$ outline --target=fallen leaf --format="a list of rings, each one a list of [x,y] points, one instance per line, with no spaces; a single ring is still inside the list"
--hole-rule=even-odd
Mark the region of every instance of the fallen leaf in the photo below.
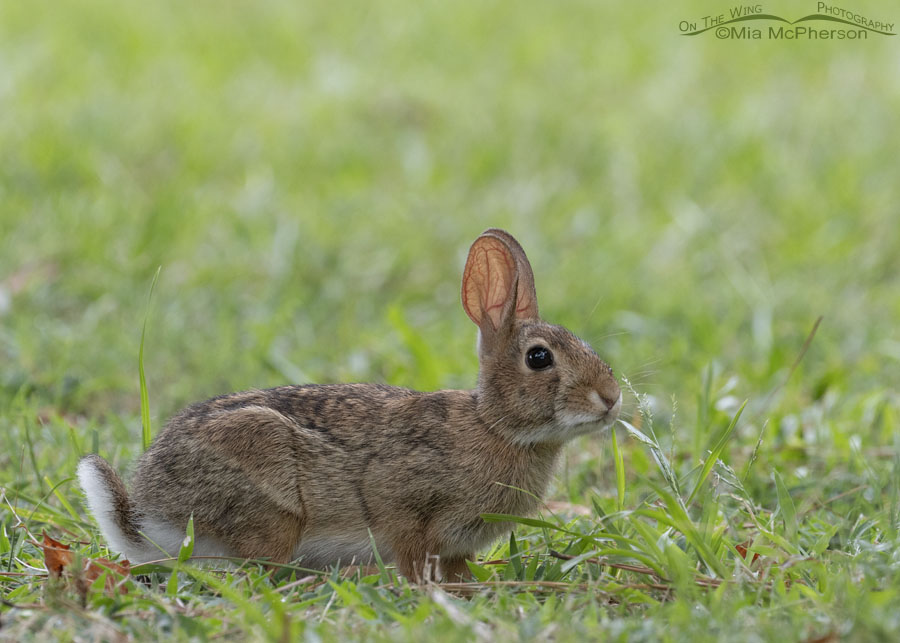
[[[127,593],[127,588],[119,583],[121,577],[126,577],[130,575],[130,563],[127,559],[117,563],[104,558],[91,559],[85,558],[81,574],[74,574],[71,568],[74,557],[69,545],[64,544],[43,533],[43,542],[41,546],[44,554],[45,565],[51,577],[60,578],[65,572],[67,576],[75,575],[77,588],[83,593],[87,587],[99,578],[106,571],[113,572],[106,575],[105,588],[107,592],[117,591],[122,594]]]
[[[41,546],[44,554],[45,565],[49,573],[52,577],[57,578],[61,575],[64,569],[70,565],[73,559],[73,555],[70,550],[70,546],[55,540],[43,532],[43,542]]]
[[[735,546],[735,547],[738,552],[742,558],[746,559],[749,549],[752,544],[749,540]],[[759,553],[754,552],[752,559],[750,563],[752,565],[760,557]]]
[[[122,577],[126,577],[130,575],[130,562],[127,560],[117,563],[104,558],[99,558],[90,560],[85,571],[85,578],[88,583],[92,583],[106,571],[113,572],[106,575],[105,588],[108,592],[118,589],[119,593],[123,594],[127,594],[127,588],[123,586],[116,587]]]

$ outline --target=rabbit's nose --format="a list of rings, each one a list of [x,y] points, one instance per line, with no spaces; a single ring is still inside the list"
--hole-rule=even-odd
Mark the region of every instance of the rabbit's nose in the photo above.
[[[621,389],[613,377],[607,380],[601,381],[596,389],[600,397],[608,409],[612,410],[617,404],[621,407],[622,396]]]
[[[596,390],[591,390],[588,395],[590,401],[599,412],[606,412],[612,405],[614,403],[605,398]]]
[[[609,409],[608,414],[611,419],[617,418],[621,409],[622,403],[622,394],[620,391],[613,404],[608,407]]]
[[[621,392],[617,391],[617,395],[609,396],[610,395],[601,396],[604,403],[610,409],[617,405],[621,403],[622,396]]]
[[[613,412],[616,416],[621,406],[622,398],[621,392],[617,391],[616,397],[611,398],[593,389],[588,396],[590,400],[598,410],[598,412],[605,413]]]

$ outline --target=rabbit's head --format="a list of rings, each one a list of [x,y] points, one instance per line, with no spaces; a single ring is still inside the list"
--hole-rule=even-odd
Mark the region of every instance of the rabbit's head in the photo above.
[[[588,344],[563,327],[546,323],[540,319],[532,269],[522,248],[512,236],[502,230],[488,229],[470,247],[462,282],[462,303],[466,312],[479,329],[478,349],[480,365],[477,390],[479,415],[494,430],[520,446],[542,443],[561,443],[577,436],[609,427],[618,415],[623,397],[611,369]]]

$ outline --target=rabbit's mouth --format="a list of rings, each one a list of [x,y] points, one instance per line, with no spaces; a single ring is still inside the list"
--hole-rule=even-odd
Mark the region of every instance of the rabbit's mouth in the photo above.
[[[557,413],[556,423],[561,431],[565,433],[570,433],[572,437],[608,428],[617,420],[622,404],[622,395],[620,391],[615,402],[610,406],[601,400],[600,396],[592,390],[589,396],[590,410],[582,410],[574,411],[564,410]]]
[[[525,446],[543,442],[565,442],[580,436],[608,430],[618,417],[622,402],[621,392],[619,397],[612,407],[602,412],[568,411],[558,412],[554,421],[523,431],[516,436],[515,442],[521,446]]]
[[[609,429],[618,417],[618,413],[607,412],[600,419],[595,416],[591,417],[586,414],[564,414],[557,423],[558,431],[558,435],[565,440],[569,440],[582,435],[602,431]]]

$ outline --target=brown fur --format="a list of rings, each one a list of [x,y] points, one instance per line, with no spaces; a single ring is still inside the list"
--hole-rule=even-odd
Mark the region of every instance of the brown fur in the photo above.
[[[182,528],[193,514],[195,533],[213,537],[239,556],[289,562],[305,537],[324,534],[364,537],[368,529],[410,579],[423,579],[430,556],[438,556],[443,577],[455,580],[469,575],[465,560],[512,527],[508,524],[483,522],[481,513],[528,514],[534,512],[548,484],[560,447],[571,436],[610,425],[618,411],[619,389],[611,370],[587,345],[562,327],[546,324],[537,317],[537,302],[530,266],[519,244],[502,230],[488,230],[472,246],[463,281],[463,304],[480,329],[480,370],[476,390],[424,392],[372,384],[290,386],[225,395],[190,406],[174,417],[138,462],[130,499],[114,471],[96,455],[115,500],[116,521],[129,540],[137,541],[142,521],[151,520]],[[554,365],[546,370],[531,370],[524,359],[529,347],[539,344],[553,351]],[[582,425],[566,425],[571,414],[590,416]]]

